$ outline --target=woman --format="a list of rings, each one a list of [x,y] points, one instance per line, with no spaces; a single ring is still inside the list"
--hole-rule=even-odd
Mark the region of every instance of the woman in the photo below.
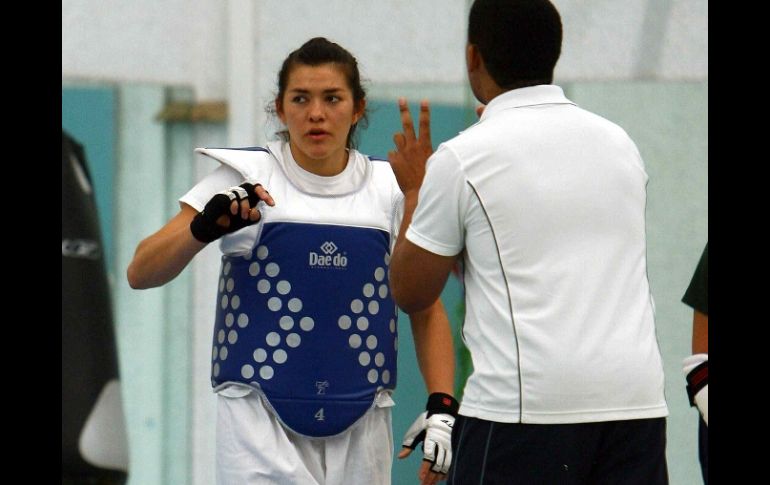
[[[133,288],[160,286],[174,278],[207,243],[221,238],[222,260],[212,354],[212,384],[218,395],[217,448],[217,482],[224,484],[261,483],[341,484],[346,483],[389,484],[393,447],[390,407],[394,404],[390,396],[396,382],[397,314],[389,289],[387,276],[390,253],[399,226],[403,197],[388,162],[369,159],[352,148],[352,137],[358,122],[365,118],[366,100],[355,58],[342,47],[323,38],[313,38],[288,56],[279,73],[275,112],[286,128],[281,141],[269,142],[265,148],[196,150],[223,163],[180,199],[181,210],[163,228],[140,243],[127,274]],[[439,300],[429,310],[411,316],[419,362],[428,390],[438,396],[451,396],[454,368],[450,329]],[[424,483],[433,483],[442,476],[423,467],[419,475]]]

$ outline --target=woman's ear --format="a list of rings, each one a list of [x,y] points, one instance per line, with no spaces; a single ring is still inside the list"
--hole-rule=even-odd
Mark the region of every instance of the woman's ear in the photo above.
[[[365,112],[367,102],[365,98],[356,103],[353,115],[353,120],[352,124],[356,124],[363,116]]]
[[[275,103],[276,114],[277,114],[281,122],[285,124],[285,115],[283,109],[282,101],[278,98],[276,98],[274,103]]]

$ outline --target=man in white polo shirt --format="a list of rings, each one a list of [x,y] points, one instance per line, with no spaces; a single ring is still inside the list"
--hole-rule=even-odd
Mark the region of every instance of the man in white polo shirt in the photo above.
[[[394,299],[407,313],[426,307],[436,299],[457,259],[463,261],[467,311],[462,334],[472,356],[474,370],[467,382],[453,432],[449,484],[484,483],[581,483],[668,484],[665,454],[665,403],[663,368],[655,331],[653,302],[647,276],[645,216],[647,174],[635,144],[620,127],[575,105],[552,82],[553,70],[560,54],[562,33],[560,15],[548,0],[476,0],[470,12],[466,63],[470,84],[476,98],[487,106],[477,123],[431,152],[428,102],[422,101],[417,137],[405,99],[399,101],[404,131],[395,135],[396,149],[388,155],[405,197],[405,214],[391,264],[391,282]]]

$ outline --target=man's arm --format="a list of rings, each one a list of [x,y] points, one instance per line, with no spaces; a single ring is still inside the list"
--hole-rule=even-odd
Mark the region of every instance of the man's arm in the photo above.
[[[457,256],[442,256],[423,249],[406,239],[406,233],[417,205],[419,192],[425,173],[425,166],[429,157],[433,152],[430,136],[430,119],[429,106],[426,100],[421,102],[419,120],[419,136],[415,135],[412,119],[405,99],[401,98],[399,102],[403,133],[394,134],[395,151],[390,151],[388,157],[404,196],[404,214],[391,260],[390,279],[392,293],[395,301],[406,313],[418,312],[427,308],[438,298],[455,263]]]
[[[391,261],[391,276],[390,281],[394,300],[405,312],[410,313],[418,312],[425,309],[438,298],[445,285],[449,275],[456,263],[457,256],[443,256],[435,254],[418,246],[406,239],[405,234],[411,221],[413,213],[417,204],[417,193],[405,195],[404,216]]]
[[[694,310],[693,321],[692,350],[694,354],[703,353],[708,355],[708,315],[704,314],[697,310]]]

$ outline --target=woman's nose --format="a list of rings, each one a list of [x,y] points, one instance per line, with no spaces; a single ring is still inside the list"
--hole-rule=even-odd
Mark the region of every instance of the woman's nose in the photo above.
[[[324,117],[324,112],[322,103],[319,101],[311,101],[309,108],[309,116],[311,120],[316,121],[322,120]]]

